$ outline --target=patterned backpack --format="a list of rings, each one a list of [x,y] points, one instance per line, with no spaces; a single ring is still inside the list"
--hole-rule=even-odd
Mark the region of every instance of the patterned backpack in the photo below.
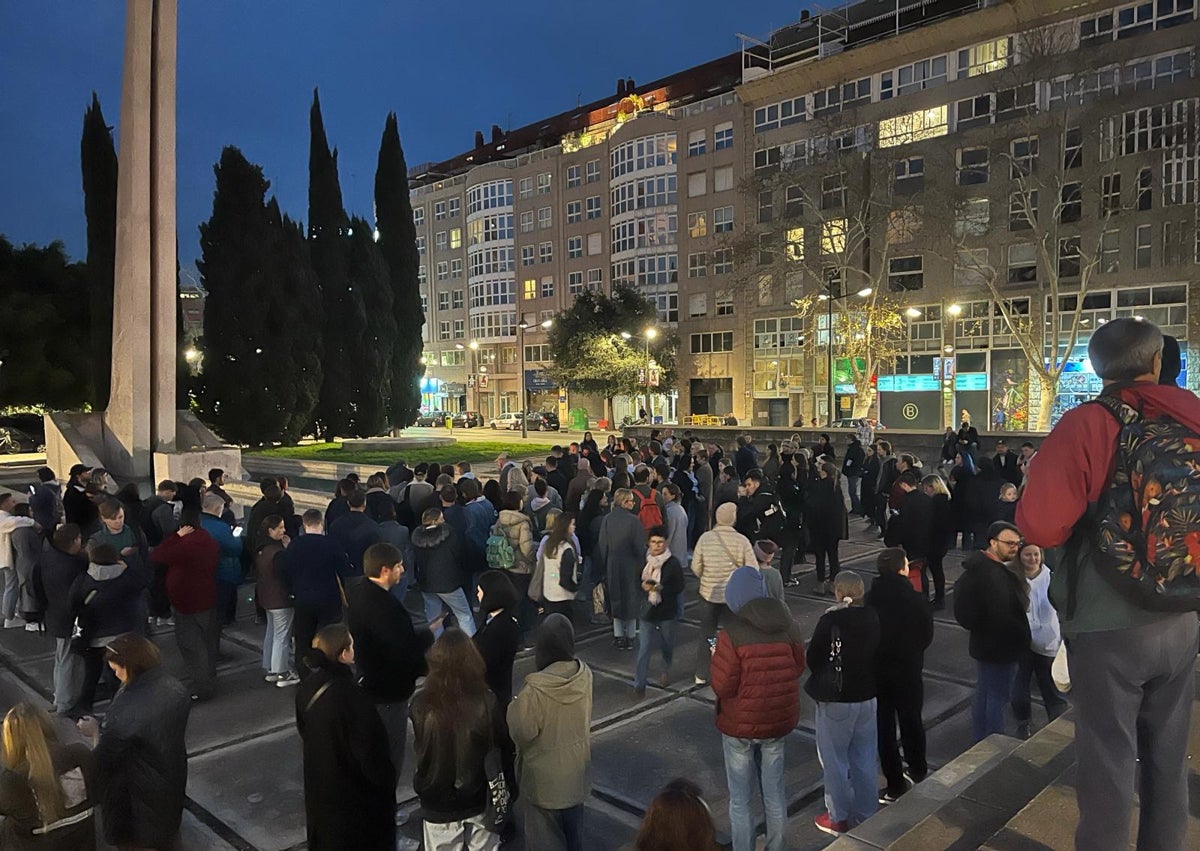
[[[1094,509],[1093,543],[1099,572],[1123,596],[1143,609],[1158,611],[1200,611],[1200,577],[1196,574],[1200,558],[1200,436],[1167,415],[1151,419],[1110,391],[1093,400],[1111,413],[1119,425],[1111,482]],[[1072,581],[1069,608],[1073,608],[1074,585]]]

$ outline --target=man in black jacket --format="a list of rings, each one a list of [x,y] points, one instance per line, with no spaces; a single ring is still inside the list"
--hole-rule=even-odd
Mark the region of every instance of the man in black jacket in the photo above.
[[[83,672],[82,657],[69,651],[76,616],[71,605],[71,589],[76,580],[88,570],[88,560],[82,549],[82,534],[76,524],[66,524],[56,529],[51,539],[51,546],[42,552],[34,566],[32,580],[35,594],[41,604],[46,632],[56,640],[55,661],[53,676],[55,711],[61,715],[70,713],[80,695]]]
[[[929,546],[932,535],[933,505],[932,500],[920,486],[920,475],[915,469],[904,470],[897,480],[897,484],[904,493],[900,505],[899,513],[890,519],[885,534],[885,545],[902,548],[909,561],[914,563],[919,562],[922,579],[922,590],[928,593],[925,571],[925,561],[929,554]]]
[[[446,523],[441,508],[429,508],[423,513],[420,526],[410,535],[415,556],[417,585],[424,599],[426,618],[435,637],[441,634],[445,605],[454,614],[458,627],[469,636],[474,636],[475,625],[470,605],[462,588],[468,579],[464,567],[464,540],[462,534]]]
[[[969,651],[978,668],[977,687],[972,711],[974,741],[978,742],[992,733],[1004,733],[1006,712],[1018,663],[1031,644],[1031,633],[1026,613],[1029,597],[1028,585],[1023,575],[1007,566],[1015,557],[1022,538],[1018,528],[1011,523],[997,521],[988,528],[988,548],[968,555],[964,563],[964,572],[954,587],[954,610],[956,619],[970,634]]]
[[[928,775],[925,733],[922,720],[923,698],[923,655],[933,639],[933,620],[928,604],[913,588],[908,578],[908,561],[903,550],[893,547],[883,550],[877,557],[877,575],[865,599],[865,605],[876,610],[880,624],[880,642],[876,657],[878,751],[882,770],[889,784],[880,794],[880,803],[891,803]],[[896,736],[898,723],[908,773],[904,771]]]
[[[738,448],[735,454],[735,467],[739,478],[743,480],[750,471],[759,467],[757,450],[753,445],[751,436],[747,434],[742,434],[737,439]]]
[[[350,563],[350,573],[352,578],[348,584],[356,584],[361,578],[364,565],[363,560],[365,552],[371,545],[380,542],[382,538],[378,528],[378,523],[366,513],[366,494],[362,491],[356,488],[345,497],[349,512],[328,525],[327,533],[329,538],[341,546],[345,551]]]
[[[1020,459],[1018,455],[1008,448],[1006,441],[998,440],[996,444],[996,450],[992,460],[993,465],[1000,478],[1007,482],[1019,487],[1023,478],[1023,473],[1020,466]]]
[[[842,465],[842,474],[846,477],[852,504],[851,511],[855,514],[862,514],[863,512],[860,494],[860,484],[864,471],[863,467],[866,459],[866,452],[857,435],[851,435]]]
[[[768,539],[779,543],[778,539],[783,529],[785,518],[782,507],[777,497],[764,480],[762,472],[756,469],[748,472],[745,477],[744,488],[745,493],[737,500],[737,517],[734,528],[753,543],[758,540]]]
[[[405,570],[400,549],[388,543],[377,543],[368,548],[364,556],[364,574],[367,579],[347,591],[348,623],[354,640],[356,665],[362,688],[372,699],[388,733],[389,750],[398,781],[404,757],[408,719],[407,710],[417,679],[427,672],[425,654],[434,641],[429,630],[415,630],[407,610],[389,591],[400,582]]]
[[[311,646],[311,642],[319,629],[341,620],[342,610],[339,582],[341,578],[347,575],[349,562],[344,550],[323,534],[323,520],[321,512],[315,509],[305,511],[302,518],[304,533],[290,543],[283,554],[285,579],[294,601],[294,633],[297,656],[303,655]],[[308,667],[301,665],[301,676],[307,676]]]
[[[882,462],[876,448],[877,444],[873,444],[865,450],[866,456],[863,462],[860,485],[860,504],[861,514],[868,522],[868,528],[875,527],[874,507],[876,502],[875,490]]]
[[[898,468],[898,460],[892,453],[892,445],[887,441],[881,440],[876,443],[876,453],[880,461],[880,468],[875,489],[875,522],[879,529],[879,538],[884,537],[888,519],[888,502],[893,487],[901,471]]]

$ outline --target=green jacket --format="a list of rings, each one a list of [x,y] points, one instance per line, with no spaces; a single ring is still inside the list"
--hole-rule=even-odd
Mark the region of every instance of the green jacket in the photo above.
[[[517,769],[521,798],[542,809],[563,809],[582,804],[590,794],[590,783],[592,695],[592,672],[581,660],[554,662],[543,670],[527,675],[524,687],[508,707],[507,718],[510,735],[518,750]]]

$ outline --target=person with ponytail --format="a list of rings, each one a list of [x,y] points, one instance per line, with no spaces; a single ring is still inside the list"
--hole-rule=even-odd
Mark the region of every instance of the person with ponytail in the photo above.
[[[0,762],[0,829],[0,847],[10,851],[95,851],[94,809],[91,795],[93,758],[91,751],[83,744],[64,744],[59,741],[52,720],[44,710],[24,702],[13,707],[4,718],[2,732],[3,758]]]

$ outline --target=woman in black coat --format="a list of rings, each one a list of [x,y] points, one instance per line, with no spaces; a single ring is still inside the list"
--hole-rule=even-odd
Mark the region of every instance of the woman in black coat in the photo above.
[[[396,841],[394,824],[396,772],[391,762],[387,733],[371,699],[356,684],[351,666],[354,661],[353,642],[348,628],[341,623],[321,628],[303,659],[310,673],[303,680],[296,694],[297,725],[302,740],[307,840],[309,851],[338,851],[351,848],[367,851],[393,851]]]
[[[515,656],[522,646],[522,633],[516,613],[521,598],[508,576],[501,570],[488,570],[480,574],[478,581],[478,594],[481,623],[474,636],[475,643],[484,660],[486,668],[485,679],[488,686],[495,695],[502,711],[506,710],[513,697],[513,667]]]
[[[943,563],[946,555],[953,544],[955,533],[955,510],[952,504],[950,493],[943,479],[937,475],[930,475],[922,478],[922,487],[932,502],[932,522],[930,526],[930,539],[928,546],[927,567],[932,576],[935,593],[933,601],[935,609],[943,609],[945,605],[945,577]],[[929,585],[922,576],[922,586],[927,589]]]
[[[792,578],[792,569],[796,561],[797,551],[800,555],[799,563],[804,563],[807,546],[807,535],[803,515],[805,484],[797,480],[794,456],[786,450],[781,456],[776,491],[786,516],[781,542],[777,541],[782,547],[780,569],[785,587],[798,585],[800,581]]]
[[[805,489],[804,512],[815,557],[818,582],[817,593],[829,593],[832,582],[840,568],[838,552],[840,541],[849,537],[847,503],[849,494],[843,492],[840,481],[840,474],[835,465],[829,462],[816,463],[817,477]],[[827,582],[825,569],[827,557],[829,562],[829,576]]]

